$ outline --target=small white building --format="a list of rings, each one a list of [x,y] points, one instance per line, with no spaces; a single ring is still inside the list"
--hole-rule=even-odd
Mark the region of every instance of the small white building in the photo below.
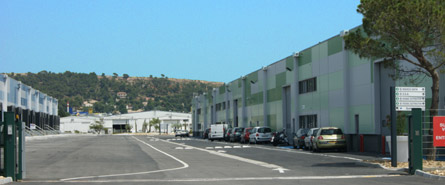
[[[125,132],[127,123],[131,128],[131,133],[142,133],[142,130],[144,122],[148,124],[151,120],[156,118],[160,119],[161,123],[160,125],[161,129],[161,133],[172,133],[176,129],[183,129],[190,130],[192,121],[190,113],[183,113],[164,111],[147,111],[145,112],[131,113],[118,115],[106,116],[91,116],[79,117],[73,116],[61,118],[60,125],[61,123],[60,130],[63,132],[70,132],[74,133],[76,130],[82,133],[86,133],[90,130],[89,126],[97,121],[103,121],[105,129],[107,127],[110,133],[116,133]],[[154,126],[151,129],[151,132],[159,132],[159,130],[156,130]],[[179,126],[180,123],[181,128],[175,128],[175,126]],[[150,131],[150,128],[147,128],[146,132]]]

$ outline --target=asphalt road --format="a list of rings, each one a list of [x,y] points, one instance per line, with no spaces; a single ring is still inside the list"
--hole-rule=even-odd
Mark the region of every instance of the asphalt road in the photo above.
[[[342,153],[312,153],[300,150],[280,148],[269,145],[252,145],[235,143],[215,142],[192,138],[176,138],[169,136],[100,135],[100,136],[82,135],[56,138],[45,140],[33,140],[27,142],[26,151],[26,160],[27,170],[26,179],[22,182],[16,182],[11,184],[188,184],[225,184],[229,183],[258,185],[265,184],[327,184],[331,185],[342,184],[443,184],[443,181],[432,180],[417,176],[412,176],[399,172],[363,166],[357,164],[356,156]]]

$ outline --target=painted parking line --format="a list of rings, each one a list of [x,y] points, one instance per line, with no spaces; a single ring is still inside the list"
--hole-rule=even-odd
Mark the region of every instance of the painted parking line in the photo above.
[[[274,170],[278,170],[280,169],[284,171],[289,169],[286,169],[282,167],[277,165],[251,159],[237,156],[229,154],[219,152],[217,152],[222,150],[215,151],[213,150],[208,150],[200,148],[189,146],[190,145],[181,144],[165,140],[162,141],[173,144],[174,144],[185,147],[191,147],[197,150],[203,151],[212,154],[227,158],[244,162],[267,168]],[[218,146],[214,148],[217,149],[222,149],[223,147]]]
[[[145,142],[133,136],[131,136],[132,138],[153,149],[169,157],[182,164],[182,166],[180,167],[167,169],[150,171],[138,172],[132,173],[114,174],[95,176],[90,176],[78,177],[70,178],[60,179],[60,181],[69,181],[87,179],[97,178],[114,177],[126,176],[135,175],[148,174],[162,172],[172,171],[184,169],[189,167],[189,165],[183,161],[165,152],[160,150]]]
[[[69,183],[123,183],[134,182],[132,183],[141,182],[213,182],[236,181],[260,181],[283,180],[325,180],[348,179],[359,179],[380,178],[384,178],[399,177],[403,175],[389,175],[383,174],[385,175],[357,175],[335,176],[298,176],[276,177],[246,177],[224,178],[195,178],[173,179],[115,179],[93,180],[74,180]],[[60,183],[60,181],[49,180],[35,181],[26,181],[26,180],[22,182],[50,183]]]

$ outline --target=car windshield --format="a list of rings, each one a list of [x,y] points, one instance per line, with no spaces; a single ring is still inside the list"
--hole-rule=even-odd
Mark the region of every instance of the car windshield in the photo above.
[[[234,131],[237,132],[241,132],[245,129],[241,128],[238,128]]]
[[[324,129],[322,130],[320,135],[339,135],[343,134],[341,130],[342,129]]]
[[[269,128],[259,128],[258,131],[260,133],[270,133],[271,131],[271,129]]]

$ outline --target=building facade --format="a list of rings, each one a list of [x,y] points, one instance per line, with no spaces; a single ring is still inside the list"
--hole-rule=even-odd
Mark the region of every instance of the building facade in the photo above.
[[[30,123],[34,123],[37,126],[43,129],[58,129],[59,125],[58,106],[58,100],[39,91],[33,88],[11,78],[5,74],[0,74],[0,109],[3,116],[3,112],[14,112],[18,113],[22,115],[22,121],[26,122],[26,126],[30,126]],[[50,128],[46,128],[49,126]]]
[[[410,77],[394,81],[391,75],[395,74],[395,70],[385,68],[381,61],[362,58],[351,51],[345,50],[343,36],[349,31],[342,31],[340,34],[306,49],[232,81],[210,91],[193,97],[192,102],[193,129],[198,136],[212,124],[224,123],[231,127],[269,126],[276,131],[286,130],[289,137],[300,128],[307,128],[332,126],[341,128],[346,135],[349,150],[358,150],[358,135],[365,135],[365,151],[376,152],[381,150],[382,136],[389,135],[389,125],[387,119],[390,113],[390,95],[389,90],[391,86],[421,86],[426,87],[426,107],[430,107],[431,99],[431,79],[427,78],[416,84],[411,83]],[[445,96],[442,84],[439,97]],[[441,98],[440,107],[444,106]]]
[[[184,113],[164,111],[159,111],[150,111],[117,115],[107,116],[100,115],[96,116],[73,116],[61,118],[60,130],[63,132],[74,133],[76,132],[85,133],[91,132],[90,125],[100,121],[104,124],[104,128],[108,129],[110,134],[113,133],[118,133],[127,132],[126,124],[130,125],[132,133],[142,133],[143,129],[144,121],[148,124],[150,120],[157,118],[160,120],[160,132],[162,133],[172,133],[176,129],[182,129],[191,130],[192,116],[188,113]],[[151,128],[151,132],[159,132],[153,125]],[[150,130],[149,125],[145,131],[147,132]]]

